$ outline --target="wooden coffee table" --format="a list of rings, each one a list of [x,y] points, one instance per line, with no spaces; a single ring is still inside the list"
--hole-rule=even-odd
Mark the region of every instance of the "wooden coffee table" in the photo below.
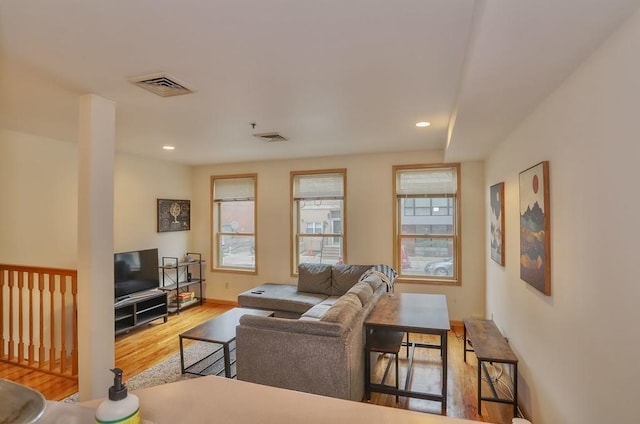
[[[195,371],[199,365],[223,349],[224,371],[225,377],[230,378],[236,377],[231,372],[230,344],[236,339],[236,327],[239,323],[240,317],[244,315],[265,316],[272,316],[274,312],[270,311],[246,308],[234,308],[226,312],[202,323],[179,335],[180,347],[181,369],[182,374],[188,373],[196,375],[210,375],[207,371],[215,367],[219,360],[214,362],[200,371]],[[221,347],[208,355],[192,364],[185,367],[184,360],[183,339],[188,339],[222,345]]]

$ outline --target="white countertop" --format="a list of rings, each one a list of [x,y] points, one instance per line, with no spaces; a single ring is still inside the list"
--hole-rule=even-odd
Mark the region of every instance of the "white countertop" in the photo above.
[[[142,421],[156,424],[197,423],[279,423],[332,424],[362,422],[370,424],[394,423],[429,424],[468,424],[474,421],[444,417],[430,414],[314,395],[213,376],[207,376],[133,391],[140,399]],[[78,413],[87,414],[101,403],[101,399],[80,403],[71,407],[61,406],[70,415],[74,406],[78,409]],[[46,411],[42,422],[47,424],[59,422],[54,420],[48,420]]]
[[[462,419],[442,416],[315,395],[219,377],[207,376],[133,391],[140,399],[140,415],[144,424],[208,423],[212,422],[233,424],[256,423],[278,423],[333,424],[363,422],[370,424],[394,423],[429,424],[468,424],[474,422]],[[103,399],[96,399],[75,404],[58,402],[47,402],[47,409],[37,424],[68,424],[93,422],[95,409]]]

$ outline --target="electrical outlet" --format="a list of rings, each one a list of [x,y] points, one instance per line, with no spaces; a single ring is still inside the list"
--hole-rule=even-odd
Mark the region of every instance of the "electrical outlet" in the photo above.
[[[225,282],[225,289],[228,289],[229,287],[229,283],[227,282]]]

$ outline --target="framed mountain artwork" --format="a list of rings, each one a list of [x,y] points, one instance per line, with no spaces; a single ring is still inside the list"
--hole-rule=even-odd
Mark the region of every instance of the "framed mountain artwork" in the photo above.
[[[490,203],[491,207],[490,228],[490,251],[492,260],[493,260],[500,265],[504,266],[505,262],[504,243],[505,239],[504,226],[504,183],[501,182],[490,187]]]
[[[549,161],[544,161],[524,171],[519,174],[520,218],[520,278],[546,295],[550,295],[550,226],[549,193]]]

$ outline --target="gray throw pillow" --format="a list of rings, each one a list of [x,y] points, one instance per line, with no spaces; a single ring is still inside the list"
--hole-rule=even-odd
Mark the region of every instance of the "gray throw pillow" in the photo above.
[[[331,295],[331,265],[325,264],[316,264],[304,263],[299,265],[298,272],[298,291],[322,294]]]
[[[363,273],[372,268],[372,265],[350,265],[342,264],[333,266],[332,274],[331,295],[334,296],[341,296],[357,283]]]

